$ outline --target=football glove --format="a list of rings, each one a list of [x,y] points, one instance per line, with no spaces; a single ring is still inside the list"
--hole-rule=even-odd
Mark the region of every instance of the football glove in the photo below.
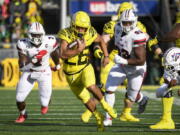
[[[149,50],[154,52],[158,47],[159,49],[159,45],[158,44],[159,42],[156,36],[154,39],[150,39],[148,42],[148,46]]]
[[[128,61],[120,56],[119,55],[115,55],[114,62],[117,64],[122,64],[127,65],[128,63]]]
[[[37,55],[35,55],[32,59],[32,63],[34,64],[42,60],[42,57],[46,55],[47,53],[47,51],[45,50],[40,51]]]
[[[103,55],[103,53],[101,49],[95,49],[94,52],[94,56],[97,58],[101,59]]]

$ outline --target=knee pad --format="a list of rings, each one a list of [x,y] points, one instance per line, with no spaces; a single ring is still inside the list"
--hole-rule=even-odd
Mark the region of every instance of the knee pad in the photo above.
[[[173,93],[172,90],[168,91],[164,96],[166,98],[168,98],[173,97]]]
[[[126,91],[125,98],[126,98],[132,101],[133,102],[140,102],[141,101],[143,97],[142,93],[134,91],[128,94]]]
[[[165,83],[163,84],[157,89],[156,94],[157,98],[161,98],[165,96],[167,94],[168,90],[168,84]]]

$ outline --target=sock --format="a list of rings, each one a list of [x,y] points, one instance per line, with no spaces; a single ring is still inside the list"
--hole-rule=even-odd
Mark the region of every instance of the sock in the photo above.
[[[162,98],[163,113],[162,119],[171,120],[172,119],[171,115],[172,107],[174,99],[175,98],[172,97],[168,98]]]
[[[106,101],[112,108],[114,106],[115,100],[115,93],[110,94],[106,93],[105,96]],[[112,119],[110,115],[106,112],[106,119]]]
[[[21,111],[20,110],[20,114],[25,115],[26,111],[25,109]]]

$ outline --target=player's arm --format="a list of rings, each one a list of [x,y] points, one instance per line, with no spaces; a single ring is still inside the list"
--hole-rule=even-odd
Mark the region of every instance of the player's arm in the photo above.
[[[16,47],[18,52],[18,58],[19,56],[18,62],[20,70],[23,71],[27,70],[33,66],[32,61],[31,63],[31,59],[30,59],[26,56],[25,49],[22,47],[26,46],[23,44],[24,40],[19,40],[17,43]]]
[[[26,58],[28,57],[20,52],[18,52],[19,59],[18,60],[19,68],[21,68],[30,63],[30,61]]]
[[[20,52],[18,52],[19,59],[18,60],[19,67],[21,71],[25,71],[30,69],[33,65],[30,59],[28,59],[26,55]]]
[[[67,41],[62,39],[60,43],[60,49],[59,47],[60,53],[60,57],[63,59],[68,59],[69,58],[77,55],[84,50],[85,46],[85,42],[86,41],[77,39],[77,47],[72,49],[67,46],[69,45]]]
[[[145,63],[146,59],[146,52],[145,45],[143,46],[135,47],[134,50],[135,58],[132,58],[126,59],[118,55],[115,55],[115,56],[114,60],[116,64],[132,65],[136,66],[141,65],[143,65]]]
[[[127,59],[129,65],[143,65],[145,63],[146,59],[146,51],[145,44],[138,47],[135,47],[134,50],[135,58],[133,58]]]
[[[164,37],[159,39],[160,42],[172,42],[180,38],[180,23],[177,23],[171,31],[167,33]]]
[[[94,42],[99,42],[100,44],[101,50],[103,51],[104,57],[103,62],[103,66],[107,65],[109,62],[109,55],[107,49],[107,45],[106,44],[100,35],[98,33],[97,37]]]
[[[102,38],[107,45],[109,45],[107,43],[109,42],[111,38],[109,34],[103,33],[102,36]]]
[[[103,53],[100,46],[98,42],[94,42],[93,44],[93,48],[94,56],[97,58],[101,59],[103,55]]]
[[[59,56],[59,48],[57,48],[51,53],[51,57],[55,65],[55,67],[51,67],[52,70],[55,71],[59,70],[60,69]]]
[[[158,43],[161,42],[173,42],[178,39],[180,38],[180,24],[178,24],[180,23],[176,24],[174,28],[163,37],[161,38],[157,38],[151,39],[148,41],[148,45],[149,49],[153,51],[154,53],[155,51],[155,54],[162,56],[162,51],[159,46]]]

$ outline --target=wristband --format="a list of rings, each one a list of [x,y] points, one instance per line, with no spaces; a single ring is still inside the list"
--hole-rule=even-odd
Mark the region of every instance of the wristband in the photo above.
[[[56,70],[59,70],[61,66],[60,65],[59,63],[57,66],[56,64]]]

